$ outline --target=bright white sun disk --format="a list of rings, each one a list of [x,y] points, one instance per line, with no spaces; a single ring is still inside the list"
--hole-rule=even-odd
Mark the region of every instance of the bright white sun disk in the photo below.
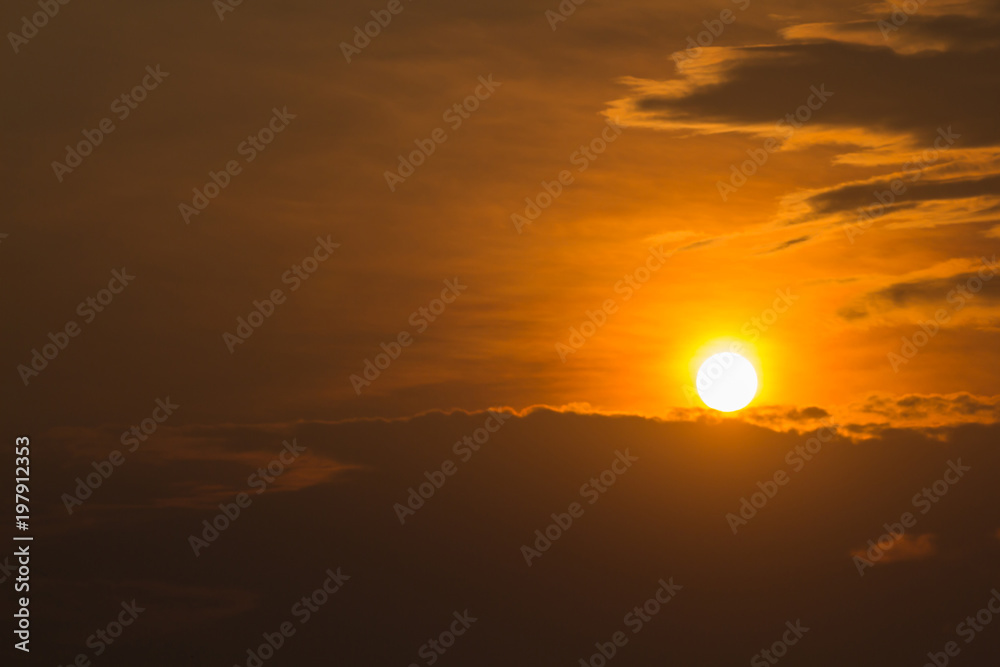
[[[758,386],[757,374],[753,366],[746,358],[731,352],[722,352],[709,357],[701,366],[696,376],[696,388],[699,395],[708,407],[723,412],[731,412],[741,409],[750,403],[755,396]]]

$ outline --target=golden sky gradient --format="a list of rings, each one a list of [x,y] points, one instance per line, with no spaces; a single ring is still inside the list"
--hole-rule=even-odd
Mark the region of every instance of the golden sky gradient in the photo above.
[[[244,650],[338,565],[353,578],[271,664],[407,665],[444,619],[468,607],[483,618],[441,664],[575,665],[620,625],[621,614],[673,576],[685,587],[653,626],[631,641],[614,664],[744,664],[797,617],[812,627],[794,659],[816,667],[917,665],[999,586],[1000,512],[997,494],[1000,334],[1000,6],[997,2],[815,3],[796,0],[465,2],[441,0],[70,2],[33,27],[38,0],[15,0],[2,11],[9,50],[0,60],[4,83],[1,254],[5,432],[31,438],[35,587],[37,658],[70,665],[95,623],[133,598],[150,608],[100,665],[248,664]],[[757,369],[761,390],[747,409],[725,415],[706,409],[691,389],[701,361],[735,344]],[[536,563],[524,563],[524,545],[582,496],[585,514]],[[191,548],[206,522],[241,493],[251,500],[217,542]],[[966,665],[992,664],[1000,638],[996,624],[963,655]],[[871,544],[908,510],[918,521],[876,558]],[[435,487],[405,526],[398,507],[427,483]],[[580,484],[623,476],[592,508]]]
[[[349,63],[330,43],[348,41],[368,11],[356,4],[318,7],[302,2],[266,8],[243,6],[219,19],[203,2],[156,8],[112,4],[90,13],[68,7],[4,65],[22,103],[7,107],[7,124],[18,124],[4,174],[14,193],[4,245],[4,270],[33,287],[6,297],[20,325],[7,348],[11,370],[28,359],[115,267],[125,266],[140,276],[117,304],[28,388],[37,404],[82,375],[120,406],[162,390],[184,395],[192,411],[239,420],[359,415],[401,416],[433,408],[589,404],[595,409],[657,415],[692,406],[684,391],[696,351],[713,341],[731,337],[755,343],[763,379],[756,405],[821,406],[835,412],[876,396],[995,394],[997,284],[989,282],[957,312],[947,294],[996,251],[997,133],[991,100],[996,101],[994,7],[980,2],[926,6],[881,36],[886,7],[841,3],[585,4],[553,30],[541,11],[522,5],[411,3]],[[341,248],[248,342],[231,356],[221,337],[327,234]],[[409,314],[432,300],[444,280],[456,277],[469,287],[360,397],[348,379],[408,325]],[[109,102],[141,80],[148,64],[170,73],[76,170],[57,181],[51,163],[109,113]],[[177,207],[235,157],[241,141],[267,124],[275,107],[296,118],[187,225]],[[621,307],[595,335],[563,362],[555,347],[609,297]],[[384,175],[439,127],[448,139],[392,192]],[[919,354],[896,372],[889,358],[941,307],[952,315]],[[511,219],[566,169],[573,181],[521,234]],[[675,253],[627,302],[614,285],[644,263],[650,247]],[[858,213],[899,175],[905,186],[895,203],[856,235]],[[718,185],[767,144],[766,162],[723,200]],[[498,84],[456,128],[445,112],[475,93],[482,76]],[[833,93],[797,128],[775,124],[811,99],[813,85]],[[750,323],[770,309],[780,289],[795,300],[765,331]],[[939,128],[951,128],[953,142],[920,169],[911,162],[932,145]],[[603,152],[584,159],[578,150],[600,136],[610,118],[621,126]],[[70,411],[99,419],[109,408],[83,397]],[[18,251],[44,239],[44,255]],[[270,32],[297,37],[270,45]],[[129,368],[124,377],[100,371],[109,367]],[[710,45],[688,50],[688,36]]]

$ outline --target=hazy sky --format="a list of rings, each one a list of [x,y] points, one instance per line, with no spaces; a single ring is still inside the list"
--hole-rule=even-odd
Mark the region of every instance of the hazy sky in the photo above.
[[[918,664],[995,585],[1000,526],[988,477],[999,420],[1000,190],[1000,6],[995,2],[931,2],[906,5],[771,0],[550,2],[432,0],[69,2],[47,19],[33,0],[16,0],[3,7],[3,220],[0,224],[5,428],[37,441],[39,534],[58,547],[41,580],[54,661],[70,661],[92,628],[126,596],[145,595],[157,620],[106,664],[234,664],[251,641],[280,621],[296,590],[319,585],[326,567],[360,573],[320,632],[283,657],[303,666],[318,655],[352,658],[352,664],[406,664],[443,618],[476,603],[496,620],[453,664],[512,664],[514,647],[533,646],[543,664],[570,664],[613,632],[630,600],[653,594],[659,577],[690,577],[660,641],[633,649],[631,660],[694,659],[712,645],[718,665],[748,660],[804,608],[819,619],[809,665]],[[632,445],[646,466],[619,501],[601,503],[547,576],[525,575],[519,546],[574,497],[581,483]],[[429,528],[397,525],[392,506],[492,410],[509,416],[492,459],[470,462]],[[835,423],[830,463],[784,493],[757,535],[739,543],[724,518],[802,442]],[[851,557],[962,455],[976,472],[875,570],[879,584],[858,576]],[[699,362],[736,341],[759,370],[761,391],[752,407],[720,423],[690,393]],[[187,537],[293,437],[309,448],[223,544],[193,557]],[[81,508],[69,512],[64,495],[118,447],[127,464]],[[913,611],[924,585],[934,586],[935,617]],[[930,645],[893,648],[915,636],[934,638]],[[580,607],[580,590],[595,587],[593,605]],[[308,562],[285,580],[274,572]]]
[[[989,281],[964,303],[948,295],[996,253],[996,12],[986,4],[931,5],[878,27],[886,8],[788,3],[586,3],[552,30],[544,5],[404,2],[402,11],[348,63],[341,47],[376,7],[357,3],[245,3],[220,18],[210,2],[163,5],[67,5],[2,64],[12,99],[4,108],[9,211],[2,248],[8,319],[7,384],[28,412],[56,403],[67,424],[126,417],[167,392],[185,403],[185,419],[271,420],[304,417],[401,416],[432,408],[588,404],[598,409],[657,415],[692,404],[683,391],[699,348],[727,336],[754,343],[762,374],[761,404],[858,406],[872,395],[994,393],[997,284]],[[71,319],[81,320],[83,333],[26,387],[17,369]],[[349,379],[403,330],[415,335],[411,347],[358,396]],[[284,289],[287,301],[232,354],[223,338],[274,289]],[[92,323],[83,322],[76,305],[97,293],[122,266],[137,277]],[[469,288],[421,333],[409,318],[455,277]],[[564,362],[556,347],[610,298],[620,308]],[[911,361],[894,366],[889,356],[942,308],[949,319]],[[340,246],[296,291],[281,277],[315,249],[318,236]],[[106,117],[115,129],[70,173],[53,166]],[[197,216],[179,210],[232,161],[240,171]],[[675,253],[634,292],[618,281],[645,265],[651,247]],[[437,148],[404,182],[386,183],[419,141]],[[544,190],[543,181],[563,189],[529,226],[514,222]],[[275,110],[284,113],[268,145],[243,143],[271,123]],[[144,81],[155,84],[131,110],[118,98]],[[877,198],[899,175],[898,193],[879,216]],[[769,312],[780,292],[792,297],[785,313]],[[80,385],[90,388],[67,403],[58,397]],[[15,25],[26,8],[10,6],[7,23]],[[949,137],[932,154],[939,128]]]

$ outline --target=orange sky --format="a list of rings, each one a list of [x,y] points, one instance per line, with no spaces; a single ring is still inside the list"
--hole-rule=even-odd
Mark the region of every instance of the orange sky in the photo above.
[[[756,404],[847,410],[873,396],[995,394],[997,280],[957,307],[947,296],[997,250],[996,42],[978,26],[997,19],[992,7],[977,2],[926,6],[883,37],[877,24],[886,8],[839,3],[585,4],[553,30],[542,11],[515,3],[455,10],[453,3],[411,3],[349,63],[328,44],[348,40],[369,11],[360,5],[241,7],[219,19],[208,3],[185,3],[190,13],[116,4],[87,13],[69,6],[3,65],[22,101],[7,108],[7,124],[16,124],[3,174],[15,193],[1,250],[7,280],[30,288],[5,295],[7,311],[20,325],[8,334],[8,383],[30,413],[75,383],[94,388],[62,408],[67,423],[108,420],[139,411],[157,394],[184,396],[190,419],[267,420],[407,415],[434,408],[587,404],[601,410],[663,415],[692,406],[684,392],[697,351],[719,339],[753,342],[763,380]],[[139,277],[26,388],[17,369],[76,313],[77,304],[103,287],[111,270],[125,266]],[[287,303],[231,355],[223,335],[276,288],[286,289]],[[402,332],[414,333],[413,344],[358,396],[349,379]],[[117,126],[78,168],[56,180],[52,164],[107,116]],[[556,347],[609,298],[619,306],[592,338],[563,362]],[[217,197],[187,223],[178,209],[233,159],[242,166]],[[469,287],[422,333],[408,319],[455,277]],[[889,356],[943,307],[949,319],[912,360],[895,371]],[[282,275],[313,251],[318,236],[341,245],[294,293]],[[168,75],[122,120],[111,104],[158,64]],[[437,130],[444,140],[406,180],[387,187],[386,174]],[[633,294],[614,286],[644,263],[652,247],[673,255]],[[275,108],[295,117],[249,162],[245,139],[270,123]],[[894,204],[857,235],[858,208],[872,206],[898,175],[902,189]],[[511,220],[563,173],[567,185],[529,226]],[[740,187],[719,194],[736,167],[763,153],[766,159]],[[940,128],[952,128],[953,142],[921,168],[911,161],[932,145]],[[752,319],[766,317],[780,290],[795,299],[764,331]],[[589,157],[579,151],[603,134],[615,138]],[[270,31],[294,31],[298,38],[269,46]],[[808,121],[775,125],[808,104]],[[476,110],[459,115],[452,109],[469,98]],[[686,52],[689,36],[709,46]]]
[[[800,622],[813,628],[788,660],[811,665],[915,665],[960,637],[961,619],[978,611],[1000,583],[998,323],[1000,319],[1000,0],[874,3],[791,0],[337,0],[179,0],[167,2],[12,0],[0,12],[5,31],[0,267],[5,431],[30,457],[33,658],[46,664],[157,665],[254,664],[253,649],[335,570],[353,579],[266,664],[434,664],[420,650],[463,610],[482,617],[439,664],[598,664],[625,611],[676,579],[684,588],[660,617],[624,646],[616,664],[761,664],[761,650]],[[700,362],[735,343],[758,369],[761,390],[749,408],[727,415],[707,410],[690,390]],[[87,637],[131,600],[150,609],[99,659]],[[961,656],[966,665],[994,664],[1000,641],[997,622]],[[0,553],[0,584],[15,571]]]

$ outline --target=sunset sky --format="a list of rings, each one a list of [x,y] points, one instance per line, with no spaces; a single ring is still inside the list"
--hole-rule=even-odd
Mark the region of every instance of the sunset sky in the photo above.
[[[691,607],[673,610],[668,644],[631,642],[617,662],[745,665],[757,650],[714,648],[710,611],[734,627],[734,645],[765,647],[797,613],[789,602],[833,597],[795,664],[916,665],[1000,584],[995,446],[1000,418],[1000,216],[1000,6],[996,2],[814,3],[773,0],[463,3],[446,0],[125,3],[69,2],[35,26],[39,3],[19,0],[4,6],[3,221],[0,225],[0,268],[4,282],[5,436],[31,435],[40,617],[36,639],[49,664],[70,664],[89,633],[133,587],[147,596],[158,619],[93,664],[245,664],[245,646],[280,620],[295,593],[322,583],[324,567],[393,569],[374,594],[348,584],[328,627],[267,664],[418,664],[417,647],[454,609],[432,591],[464,591],[501,620],[534,603],[531,618],[493,626],[440,664],[574,664],[620,625],[619,607],[689,567]],[[570,502],[580,484],[630,446],[641,458],[627,493],[594,506],[591,533],[525,580],[518,546]],[[450,501],[429,527],[399,525],[389,509],[493,410],[514,421],[495,436],[508,458],[461,463]],[[851,556],[910,506],[910,496],[938,478],[960,454],[977,461],[952,502],[901,539],[878,591],[854,571]],[[741,548],[722,518],[784,464],[785,452],[825,427],[835,450],[773,515]],[[310,448],[255,505],[269,504],[226,545],[194,558],[185,537],[295,437]],[[761,388],[749,408],[722,416],[692,392],[699,364],[735,342],[757,370]],[[63,495],[117,447],[127,461],[83,507],[68,512]],[[626,571],[630,589],[597,587],[604,615],[581,611],[571,599],[598,568]],[[938,617],[911,607],[907,586],[957,570],[956,580],[933,585]],[[176,405],[133,453],[119,435],[152,415],[161,400]],[[263,585],[250,553],[263,539],[271,573],[300,558],[291,592],[276,576]],[[984,665],[1000,644],[1000,626],[975,642],[962,665]],[[911,620],[909,628],[854,623],[867,610]],[[423,579],[438,616],[425,619],[421,599],[401,572]],[[742,608],[770,613],[759,633],[742,624]],[[544,635],[544,625],[577,627],[582,641]],[[386,598],[407,598],[372,631]],[[787,563],[787,577],[767,549],[776,539]],[[516,659],[516,646],[535,646],[537,663]],[[712,579],[719,567],[739,585]]]
[[[541,6],[410,4],[350,64],[336,47],[369,12],[365,5],[297,3],[268,8],[243,5],[220,20],[208,2],[153,8],[110,4],[87,11],[68,6],[4,66],[21,103],[7,106],[7,179],[12,192],[4,268],[33,287],[7,295],[18,322],[8,354],[19,365],[120,265],[139,276],[126,294],[66,356],[30,385],[39,405],[82,376],[97,390],[73,403],[74,417],[102,418],[131,401],[137,410],[157,390],[184,396],[188,418],[283,419],[293,417],[402,416],[434,408],[587,404],[599,409],[658,416],[690,404],[682,391],[694,353],[709,340],[746,335],[782,289],[797,299],[755,342],[763,362],[761,404],[859,405],[871,395],[994,393],[996,282],[969,300],[915,359],[895,372],[887,356],[947,303],[948,292],[995,254],[997,151],[994,11],[985,4],[926,5],[883,40],[877,7],[768,3],[667,6],[641,2],[584,5],[552,30]],[[341,248],[265,327],[231,356],[222,338],[327,234]],[[378,381],[358,396],[348,379],[454,276],[470,287]],[[237,146],[268,123],[275,106],[296,116],[205,210],[186,222],[179,206],[238,154]],[[60,184],[51,165],[106,116],[116,130]],[[622,305],[597,335],[563,363],[555,347],[609,297]],[[660,246],[676,253],[627,303],[613,286]],[[384,175],[440,127],[448,140],[391,192]],[[566,169],[574,182],[520,234],[511,219]],[[122,121],[109,104],[142,80],[148,64],[170,74]],[[718,189],[771,137],[781,144],[725,202]],[[851,227],[899,175],[906,190],[865,228]],[[467,119],[444,113],[476,92],[481,75],[499,84]],[[799,128],[775,125],[810,100],[813,85],[832,93]],[[732,22],[700,52],[686,46],[727,8]],[[577,150],[600,138],[609,118],[625,129],[592,161]],[[952,132],[951,144],[923,167],[911,165],[933,146],[939,129]],[[109,366],[131,369],[125,376],[98,371]]]

